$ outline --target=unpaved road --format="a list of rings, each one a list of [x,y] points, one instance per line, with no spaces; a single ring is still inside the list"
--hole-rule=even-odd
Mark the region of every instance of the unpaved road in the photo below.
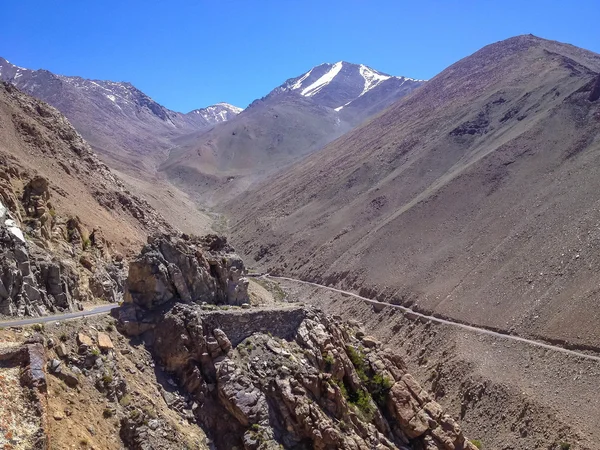
[[[355,293],[323,285],[311,282],[286,277],[282,277],[270,275],[265,275],[266,277],[290,281],[325,289],[355,298],[374,305],[399,309],[407,313],[409,318],[417,318],[460,328],[471,332],[493,336],[498,338],[516,341],[543,348],[549,350],[564,353],[573,356],[593,361],[600,362],[600,356],[592,355],[537,341],[524,338],[518,336],[501,333],[436,317],[418,313],[407,307],[378,301],[361,296]]]
[[[0,322],[0,328],[15,327],[30,325],[38,323],[45,323],[53,321],[59,321],[108,313],[114,308],[118,307],[118,304],[108,304],[86,310],[70,313],[31,318],[9,321]]]

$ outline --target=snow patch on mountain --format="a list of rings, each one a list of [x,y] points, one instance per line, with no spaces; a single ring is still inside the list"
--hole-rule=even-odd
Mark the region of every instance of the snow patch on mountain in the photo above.
[[[359,72],[364,79],[365,83],[364,88],[362,92],[359,96],[365,95],[365,93],[379,85],[382,82],[387,80],[391,78],[391,76],[384,75],[366,66],[361,64],[359,67]]]
[[[343,62],[341,61],[334,64],[331,69],[310,85],[301,91],[301,95],[309,97],[315,95],[332,81],[342,69]]]
[[[202,117],[210,123],[217,123],[224,122],[231,119],[238,114],[243,111],[243,109],[227,103],[222,102],[203,108],[194,110],[189,113],[190,114],[200,115]]]
[[[311,75],[313,69],[311,69],[300,78],[299,78],[295,84],[291,86],[291,89],[294,90],[300,89],[302,87],[302,83]]]

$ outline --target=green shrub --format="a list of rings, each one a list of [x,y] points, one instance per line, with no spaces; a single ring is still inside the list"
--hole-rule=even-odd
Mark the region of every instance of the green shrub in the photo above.
[[[393,381],[386,377],[380,374],[375,374],[369,381],[367,384],[370,392],[373,398],[377,404],[381,406],[385,405],[386,398],[390,390],[393,385]]]
[[[480,440],[475,439],[470,441],[473,445],[479,449],[483,449],[482,444]]]
[[[32,326],[32,327],[34,331],[38,332],[42,332],[44,329],[44,324],[42,323],[37,323]]]
[[[347,353],[351,361],[354,366],[357,373],[362,382],[367,382],[369,378],[367,375],[367,364],[364,353],[358,349],[351,346],[347,346]]]
[[[113,379],[112,373],[109,371],[103,375],[102,380],[105,385],[112,383]]]
[[[106,327],[106,331],[109,332],[115,331],[114,330],[114,326],[112,324],[108,324]]]
[[[570,450],[571,446],[571,444],[566,442],[561,442],[560,445],[561,450]]]
[[[64,333],[63,333],[59,336],[59,340],[62,342],[66,342],[68,340],[68,336]]]
[[[335,361],[332,355],[328,353],[327,355],[323,357],[323,359],[325,366],[325,370],[329,372],[332,368],[334,364]]]
[[[369,393],[364,390],[360,389],[354,393],[350,394],[350,403],[354,404],[359,410],[362,414],[365,421],[370,422],[372,421],[374,417],[375,407],[373,403],[372,399]]]
[[[84,251],[85,250],[91,247],[91,240],[89,238],[85,238],[82,243],[83,247]]]
[[[105,408],[103,411],[103,417],[105,418],[109,418],[113,416],[113,411],[109,408]]]

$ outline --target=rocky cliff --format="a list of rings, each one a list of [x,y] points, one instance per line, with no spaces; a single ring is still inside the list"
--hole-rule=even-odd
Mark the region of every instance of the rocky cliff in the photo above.
[[[25,315],[35,316],[80,308],[84,302],[120,300],[127,267],[122,254],[141,244],[141,237],[150,232],[171,230],[170,226],[148,203],[127,191],[121,181],[98,159],[89,146],[62,115],[52,107],[21,92],[9,84],[0,84],[0,315],[20,316]]]
[[[179,393],[166,395],[165,400],[176,408],[179,403],[207,433],[216,448],[273,449],[476,449],[462,433],[459,426],[407,372],[402,360],[376,340],[365,335],[357,323],[344,323],[315,309],[283,304],[263,308],[235,304],[245,300],[247,282],[239,275],[245,273],[243,264],[224,240],[213,236],[203,239],[185,236],[180,238],[159,235],[150,238],[148,244],[130,265],[125,305],[115,312],[120,331],[133,336],[141,334],[158,365],[171,375]],[[135,437],[144,432],[144,424],[132,423],[128,435]]]

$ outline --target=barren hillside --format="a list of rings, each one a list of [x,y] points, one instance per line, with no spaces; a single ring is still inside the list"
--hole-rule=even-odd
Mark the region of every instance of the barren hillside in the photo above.
[[[488,46],[453,65],[369,123],[353,131],[227,205],[238,246],[265,267],[299,277],[343,285],[378,297],[484,326],[565,341],[578,346],[598,346],[600,317],[596,309],[599,232],[600,103],[590,94],[600,67],[600,56],[589,51],[528,35],[516,37]]]

